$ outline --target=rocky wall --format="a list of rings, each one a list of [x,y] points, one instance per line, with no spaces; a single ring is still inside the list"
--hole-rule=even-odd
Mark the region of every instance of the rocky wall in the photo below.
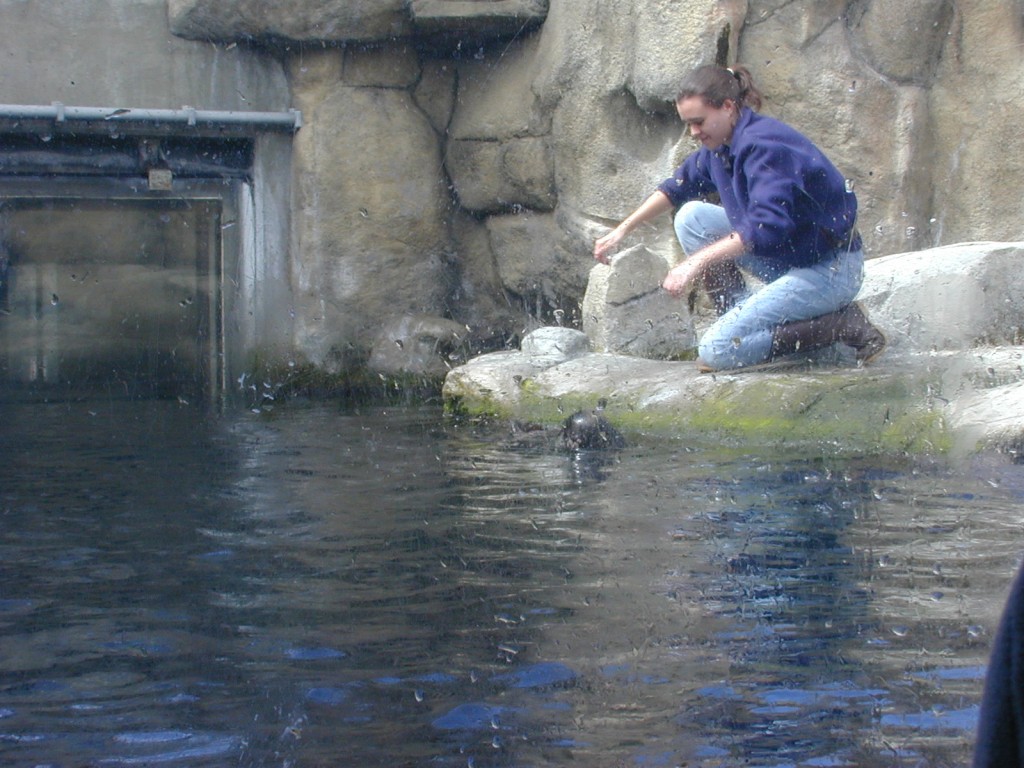
[[[298,156],[296,275],[301,295],[298,344],[317,361],[360,359],[373,346],[373,329],[382,315],[432,313],[463,321],[481,345],[514,338],[540,322],[579,325],[593,238],[630,211],[692,147],[683,135],[671,104],[679,78],[692,66],[710,61],[747,63],[766,95],[765,111],[800,127],[826,150],[858,190],[869,257],[960,241],[1017,238],[1021,201],[1005,193],[1024,177],[1016,122],[1022,18],[1018,0],[911,0],[899,4],[880,0],[452,0],[365,0],[350,3],[169,0],[173,29],[186,37],[272,40],[289,59],[294,96],[308,117]],[[666,222],[633,236],[668,262],[679,256]]]

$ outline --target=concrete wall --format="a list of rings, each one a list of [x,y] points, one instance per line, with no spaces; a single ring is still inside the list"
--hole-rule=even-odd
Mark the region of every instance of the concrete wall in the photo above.
[[[244,45],[188,41],[172,35],[168,25],[166,0],[91,0],[87,2],[60,0],[0,0],[0,58],[3,74],[0,80],[0,102],[18,104],[48,104],[56,100],[69,105],[175,108],[188,105],[204,109],[239,110],[287,110],[291,105],[287,83],[277,60]]]
[[[85,2],[57,0],[0,0],[0,58],[4,74],[0,78],[0,103],[42,105],[58,102],[71,106],[179,109],[184,106],[221,111],[286,111],[292,107],[290,90],[279,59],[246,44],[187,41],[169,31],[166,0],[89,0]],[[238,247],[239,261],[229,258],[224,283],[227,347],[233,371],[248,364],[255,355],[283,358],[293,349],[289,252],[291,195],[291,134],[259,135],[252,184],[245,184],[230,207],[239,213],[225,242]]]

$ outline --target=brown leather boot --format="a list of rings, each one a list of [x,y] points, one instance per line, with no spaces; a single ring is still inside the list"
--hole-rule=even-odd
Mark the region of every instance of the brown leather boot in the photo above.
[[[818,317],[777,326],[773,332],[772,359],[798,353],[808,352],[838,343],[846,344],[854,349],[857,362],[862,365],[870,363],[880,356],[886,345],[886,339],[879,329],[872,324],[857,303],[852,303],[839,310]]]
[[[872,324],[858,303],[852,303],[840,310],[840,325],[837,340],[853,348],[858,364],[865,365],[876,360],[882,353],[886,347],[887,341],[883,333],[877,327]]]

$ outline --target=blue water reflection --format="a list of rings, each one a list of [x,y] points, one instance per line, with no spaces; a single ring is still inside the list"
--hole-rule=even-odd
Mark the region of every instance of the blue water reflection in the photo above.
[[[552,435],[505,426],[455,423],[433,408],[343,410],[335,404],[290,404],[270,412],[209,414],[177,402],[6,404],[0,457],[0,759],[11,765],[364,766],[698,765],[702,766],[965,765],[969,753],[990,638],[1022,545],[1018,519],[1024,469],[996,455],[953,468],[935,463],[751,451],[638,436],[615,455],[566,456]]]

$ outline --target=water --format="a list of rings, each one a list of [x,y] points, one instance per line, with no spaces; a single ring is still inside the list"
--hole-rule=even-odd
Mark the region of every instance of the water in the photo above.
[[[1020,508],[1024,469],[993,455],[956,468],[933,462],[785,455],[635,436],[616,456],[565,456],[550,433],[452,422],[433,407],[342,409],[336,404],[291,403],[269,412],[208,413],[176,401],[5,404],[0,458],[0,763],[21,766],[966,766],[990,642],[1021,548]]]

